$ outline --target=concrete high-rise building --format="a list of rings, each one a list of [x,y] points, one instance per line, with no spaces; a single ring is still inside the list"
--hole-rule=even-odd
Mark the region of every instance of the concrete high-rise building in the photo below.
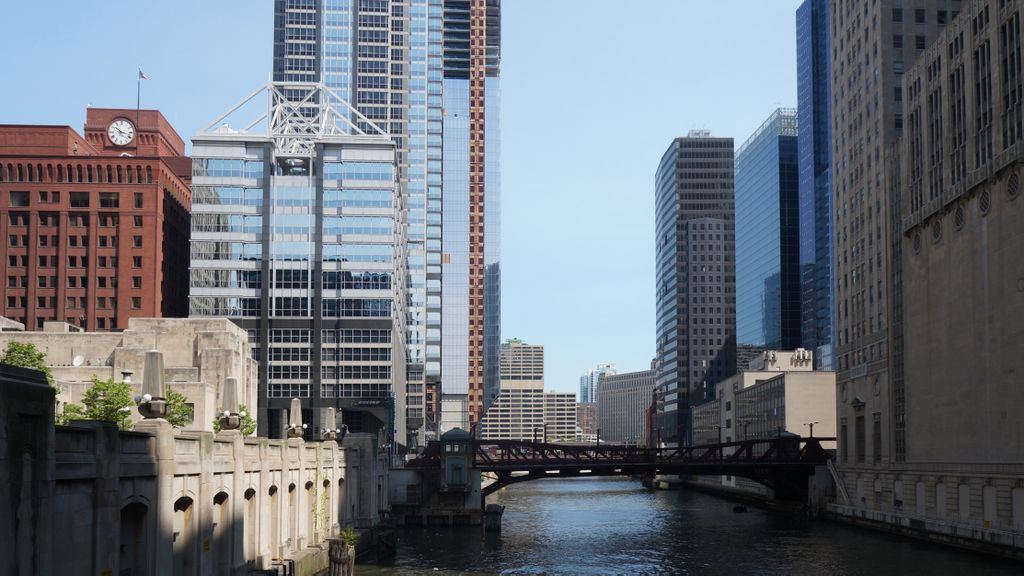
[[[453,427],[470,428],[497,392],[500,337],[500,123],[500,0],[275,0],[274,80],[308,82],[322,81],[338,97],[354,104],[350,120],[365,131],[371,120],[392,136],[397,149],[399,181],[403,184],[408,222],[406,245],[408,256],[407,378],[411,399],[404,417],[407,427],[430,439]],[[427,382],[439,389],[441,414],[427,422],[419,399]],[[293,100],[303,96],[303,88],[294,88]]]
[[[29,330],[41,330],[46,321],[65,321],[88,331],[124,330],[132,317],[182,317],[187,315],[187,252],[191,203],[189,162],[182,139],[158,110],[88,108],[83,137],[68,126],[0,125],[0,270],[0,315],[19,321]]]
[[[900,220],[898,179],[892,169],[891,148],[898,135],[902,134],[907,122],[902,105],[913,86],[904,82],[904,74],[959,12],[961,2],[952,0],[885,0],[877,2],[830,2],[830,38],[832,102],[832,160],[835,329],[834,353],[840,405],[857,404],[859,417],[848,422],[863,450],[861,457],[840,463],[852,475],[877,473],[906,458],[905,415],[902,262],[903,231]],[[877,490],[869,490],[874,501]]]
[[[580,377],[580,382],[579,403],[591,403],[596,402],[596,390],[598,382],[602,375],[616,373],[616,368],[614,363],[598,364],[596,368],[588,369],[587,373]]]
[[[321,426],[336,427],[340,422],[323,422],[322,409],[334,406],[351,432],[383,432],[398,443],[414,449],[420,438],[402,416],[423,406],[422,394],[405,394],[405,311],[406,298],[403,199],[397,177],[394,140],[370,122],[368,134],[348,120],[352,109],[323,83],[269,83],[263,90],[269,100],[260,124],[243,117],[238,131],[227,124],[259,102],[258,93],[193,137],[193,194],[195,213],[192,219],[190,316],[227,316],[247,331],[259,364],[259,434],[280,437],[286,426],[290,399],[301,398],[309,437],[318,438]],[[299,92],[313,107],[290,100]]]
[[[480,424],[480,437],[489,440],[505,439],[526,440],[571,441],[576,437],[576,408],[575,395],[570,393],[544,393],[544,350],[542,345],[530,345],[517,339],[511,339],[502,344],[500,358],[500,393],[491,403]]]
[[[736,325],[735,211],[734,206],[734,152],[732,138],[712,137],[708,131],[691,131],[688,137],[676,138],[662,157],[655,178],[656,270],[656,309],[657,381],[656,385],[657,425],[664,443],[688,444],[690,440],[690,407],[712,397],[715,383],[735,373]]]
[[[646,412],[650,406],[652,393],[655,385],[655,369],[616,374],[606,374],[601,377],[597,390],[597,416],[601,439],[610,442],[632,444],[646,443],[648,432],[646,428]]]
[[[799,218],[800,224],[800,263],[802,290],[801,307],[802,325],[801,346],[812,350],[817,370],[833,369],[833,251],[832,235],[833,223],[831,171],[831,94],[829,0],[805,0],[796,13],[798,105]]]
[[[943,541],[1021,555],[1024,539],[1024,468],[1019,439],[1024,437],[1024,388],[1020,386],[1024,365],[1024,258],[1024,201],[1020,183],[1024,170],[1024,107],[1021,103],[1024,5],[1019,2],[975,0],[969,2],[904,4],[901,25],[893,24],[893,35],[910,30],[925,37],[926,49],[915,51],[917,58],[902,77],[901,136],[886,154],[886,205],[895,212],[889,217],[894,285],[886,312],[893,334],[888,341],[890,380],[874,375],[870,363],[866,379],[846,373],[839,386],[839,449],[836,460],[849,498],[831,509],[840,516],[904,527],[922,536],[936,535]]]
[[[738,343],[772,349],[792,350],[801,346],[801,296],[798,193],[797,136],[797,111],[790,109],[777,109],[737,151],[735,174],[736,238],[736,315]]]

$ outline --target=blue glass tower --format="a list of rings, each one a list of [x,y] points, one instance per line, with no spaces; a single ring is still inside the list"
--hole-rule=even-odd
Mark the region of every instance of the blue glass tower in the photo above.
[[[799,138],[798,143],[799,168],[800,260],[802,295],[802,346],[814,351],[815,369],[833,370],[833,260],[831,190],[831,99],[829,39],[829,0],[805,0],[796,13]]]
[[[799,254],[797,153],[797,111],[790,109],[779,109],[774,112],[737,151],[735,185],[736,225],[736,266],[737,342],[741,345],[752,345],[769,349],[791,350],[801,346],[801,288]]]

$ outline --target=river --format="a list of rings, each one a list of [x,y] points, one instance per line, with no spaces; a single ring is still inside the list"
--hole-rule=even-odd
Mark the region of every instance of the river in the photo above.
[[[492,496],[487,501],[506,505],[501,533],[485,533],[478,527],[457,529],[436,527],[412,528],[399,531],[397,553],[391,565],[358,565],[358,576],[441,574],[668,574],[866,575],[1023,575],[1024,564],[828,522],[796,519],[751,507],[747,513],[733,513],[734,502],[688,491],[651,491],[628,479],[550,479],[513,485]]]

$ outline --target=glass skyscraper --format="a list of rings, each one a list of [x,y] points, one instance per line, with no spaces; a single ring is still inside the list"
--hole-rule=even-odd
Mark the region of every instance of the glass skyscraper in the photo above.
[[[397,146],[398,178],[403,190],[402,206],[406,213],[407,308],[406,389],[394,392],[406,396],[404,420],[409,431],[408,445],[415,446],[447,427],[469,428],[479,417],[488,389],[498,390],[497,368],[500,340],[499,188],[498,139],[500,36],[500,0],[275,0],[274,80],[321,82],[355,107],[350,122],[360,128],[373,121],[387,130]],[[443,422],[426,420],[424,389],[427,384],[440,385]]]
[[[798,138],[800,237],[800,261],[802,292],[802,325],[801,346],[814,351],[815,370],[833,370],[834,285],[832,232],[833,228],[831,166],[831,76],[829,46],[829,0],[805,0],[796,13],[799,134]]]
[[[193,138],[193,202],[190,277],[190,316],[228,316],[248,332],[259,366],[259,401],[257,416],[260,435],[283,437],[291,398],[301,398],[308,438],[318,438],[323,426],[334,429],[342,422],[324,422],[324,408],[336,407],[351,431],[405,435],[405,421],[395,421],[394,414],[405,407],[406,396],[394,394],[405,387],[404,312],[406,293],[401,187],[397,183],[395,142],[381,129],[366,133],[347,122],[351,111],[337,95],[310,83],[280,82],[263,88],[270,101],[261,120],[221,124],[223,117]]]
[[[691,131],[688,137],[675,138],[662,158],[655,177],[656,272],[656,436],[668,444],[687,445],[691,442],[691,407],[713,398],[715,383],[735,373],[736,335],[734,165],[733,138],[712,137],[707,131]]]
[[[797,111],[790,109],[777,109],[737,151],[735,179],[736,235],[736,319],[738,344],[751,345],[773,350],[793,350],[801,345],[801,299],[798,191],[797,140]]]

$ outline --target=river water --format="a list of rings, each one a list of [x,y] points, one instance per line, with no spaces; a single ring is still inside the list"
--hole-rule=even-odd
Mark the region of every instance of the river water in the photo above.
[[[442,574],[695,574],[842,575],[1024,575],[1024,564],[827,522],[791,518],[751,507],[747,513],[733,513],[734,502],[688,491],[650,491],[629,479],[549,479],[512,485],[487,499],[506,506],[501,533],[485,533],[478,527],[457,529],[436,527],[402,529],[398,534],[397,553],[391,565],[358,565],[358,576]]]

